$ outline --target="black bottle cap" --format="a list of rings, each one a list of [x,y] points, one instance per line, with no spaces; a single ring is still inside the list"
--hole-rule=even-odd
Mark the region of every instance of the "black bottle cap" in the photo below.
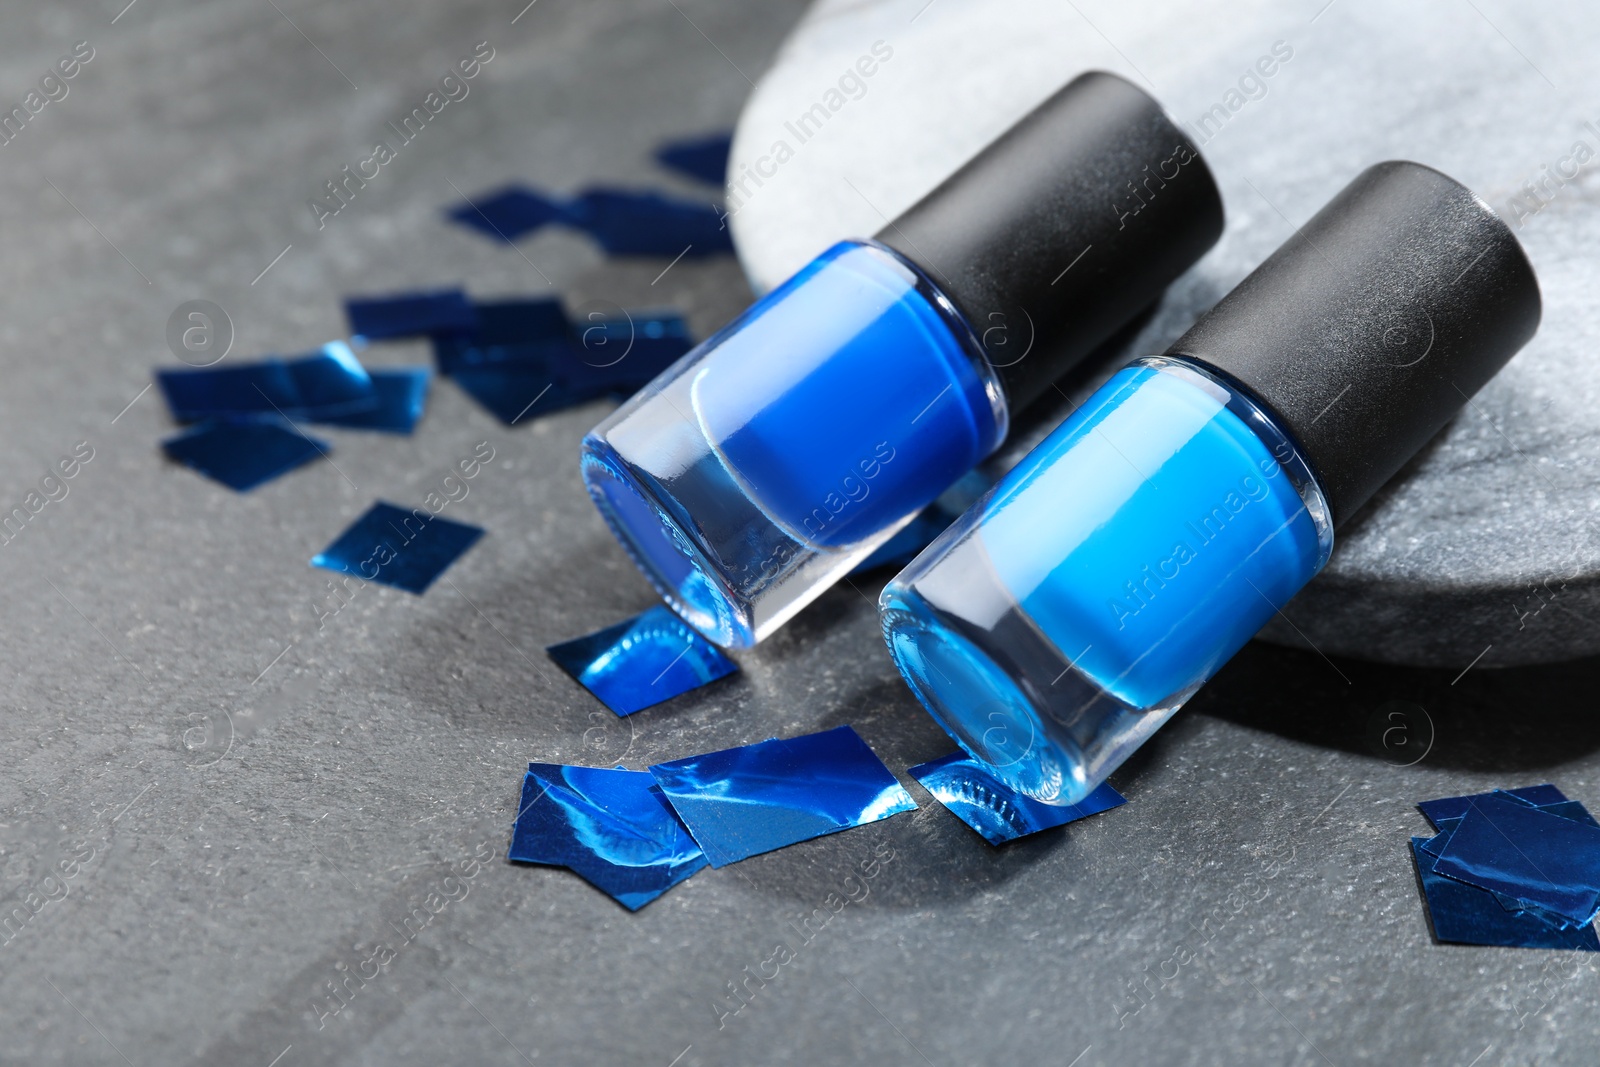
[[[1415,162],[1389,161],[1366,169],[1170,348],[1169,355],[1193,358],[1240,385],[1274,413],[1316,473],[1336,524],[1353,514],[1451,418],[1536,332],[1542,310],[1535,273],[1512,232],[1484,201],[1452,178]]]
[[[1211,175],[1191,140],[1169,120],[1155,100],[1125,79],[1105,72],[1088,72],[1072,80],[880,232],[875,238],[920,266],[967,319],[1002,381],[1012,412],[1025,407],[1082,358],[1143,309],[1217,241],[1224,227],[1221,199]]]

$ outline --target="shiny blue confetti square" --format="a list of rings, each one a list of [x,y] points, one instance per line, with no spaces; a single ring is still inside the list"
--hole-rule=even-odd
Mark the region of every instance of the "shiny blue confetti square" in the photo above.
[[[586,636],[551,646],[545,651],[558,665],[621,717],[629,715],[738,671],[737,665],[666,607],[658,604],[640,615]]]
[[[331,451],[328,444],[305,435],[288,422],[271,416],[250,418],[211,419],[161,443],[163,450],[168,457],[240,492],[244,492]]]
[[[408,510],[379,501],[327,548],[311,559],[311,565],[354,575],[370,581],[386,584],[420,595],[448,567],[484,534],[481,528],[441,518],[422,508]]]
[[[449,218],[460,224],[476,230],[491,238],[509,243],[552,222],[565,221],[566,207],[558,200],[547,197],[523,185],[512,184],[493,192],[481,195],[447,212]]]
[[[646,385],[694,347],[682,315],[670,312],[625,312],[623,317],[597,318],[575,325],[574,335],[582,380],[599,392],[626,397]]]
[[[560,301],[552,298],[475,304],[479,325],[469,332],[434,338],[435,359],[441,374],[451,375],[464,370],[511,369],[551,375],[572,358],[571,327]]]
[[[328,425],[400,434],[411,434],[422,416],[432,375],[431,369],[424,367],[371,370],[370,377],[379,403],[374,410],[316,418],[312,421]]]
[[[271,359],[241,366],[179,370],[157,370],[157,379],[176,422],[194,422],[209,418],[262,414],[309,420],[373,410],[379,406],[372,380],[346,343],[331,342],[316,353],[292,360]]]
[[[530,301],[498,311],[481,304],[488,324],[469,336],[435,339],[435,357],[442,372],[503,423],[512,427],[533,418],[604,397],[624,398],[640,389],[693,347],[683,317],[672,313],[626,314],[621,318],[598,318],[578,326],[568,323],[557,301]]]
[[[1538,806],[1568,802],[1568,798],[1553,784],[1541,784],[1509,790],[1497,790],[1487,793],[1443,798],[1420,802],[1417,807],[1436,829],[1442,829],[1441,822],[1462,818],[1473,801],[1497,795],[1533,806]]]
[[[567,867],[632,911],[637,910],[707,865],[704,854],[668,806],[650,774],[636,771],[529,763],[508,857],[514,861]]]
[[[1492,796],[1473,799],[1432,867],[1436,873],[1528,904],[1582,925],[1591,922],[1600,906],[1600,828],[1539,810],[1525,803]]]
[[[724,185],[727,170],[732,138],[731,132],[722,132],[667,142],[656,149],[655,157],[663,166],[695,179],[717,186]]]
[[[651,192],[640,192],[603,188],[584,189],[566,208],[571,224],[585,229],[610,255],[639,255],[695,258],[733,252],[733,244],[720,212],[708,204],[682,200]]]
[[[381,297],[354,297],[345,299],[345,310],[352,334],[367,340],[376,340],[468,332],[478,326],[478,316],[464,291],[459,288],[434,291],[395,294]]]
[[[595,398],[586,392],[575,397],[564,388],[558,388],[548,375],[516,370],[475,370],[455,372],[451,377],[457,385],[503,424],[511,428],[530,420]]]
[[[999,845],[1039,831],[1063,825],[1122,805],[1127,801],[1108,783],[1099,786],[1077,805],[1065,806],[1046,805],[1015,792],[999,781],[987,767],[958,752],[911,768],[907,771],[944,806],[992,845]]]
[[[785,740],[776,739],[652,766],[650,771],[714,868],[806,840],[880,820],[917,807],[908,793],[850,726]]]
[[[1423,888],[1434,934],[1438,941],[1491,946],[1563,949],[1592,952],[1600,951],[1600,942],[1592,926],[1563,928],[1547,922],[1536,914],[1510,912],[1486,890],[1445,877],[1433,870],[1434,858],[1422,849],[1425,839],[1414,836],[1411,840],[1412,853]]]
[[[1540,806],[1532,805],[1521,796],[1509,792],[1496,790],[1492,793],[1478,795],[1471,798],[1445,798],[1445,803],[1432,802],[1435,811],[1465,810],[1464,806],[1449,803],[1468,799],[1479,800],[1491,797],[1499,797],[1503,799],[1588,825],[1596,825],[1593,819],[1579,802],[1565,801]],[[1507,912],[1530,915],[1560,929],[1574,928],[1585,925],[1501,893],[1490,893],[1495,901]],[[1437,825],[1439,832],[1434,838],[1419,839],[1421,852],[1429,856],[1430,869],[1443,853],[1455,831],[1463,821],[1463,817],[1441,818]],[[1531,794],[1548,800],[1554,791],[1553,787],[1531,787]]]

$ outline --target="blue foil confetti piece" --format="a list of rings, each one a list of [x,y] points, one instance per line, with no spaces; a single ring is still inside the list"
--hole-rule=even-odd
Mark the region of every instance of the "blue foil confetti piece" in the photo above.
[[[587,391],[575,395],[557,386],[548,375],[514,370],[485,370],[481,371],[459,371],[451,376],[458,386],[506,426],[516,426],[529,418],[547,414],[594,399]]]
[[[908,793],[851,727],[845,726],[788,740],[772,740],[652,766],[650,771],[714,868],[806,840],[880,820],[917,807]]]
[[[1510,912],[1535,915],[1547,923],[1563,929],[1579,925],[1566,918],[1500,893],[1490,894],[1501,907]],[[1434,838],[1421,839],[1420,849],[1432,858],[1430,864],[1441,855],[1462,818],[1440,820],[1438,833]],[[1573,801],[1564,801],[1537,808],[1542,811],[1589,825],[1595,825],[1593,819],[1580,803]],[[1529,801],[1499,790],[1483,796],[1499,796],[1528,807]]]
[[[694,258],[734,252],[730,232],[724,224],[721,213],[710,205],[668,197],[655,192],[639,192],[593,187],[580,193],[566,208],[571,223],[585,229],[610,255],[645,255]]]
[[[702,136],[666,142],[656,149],[655,157],[662,165],[680,173],[713,185],[722,186],[725,181],[731,147],[732,132],[721,132]]]
[[[371,378],[345,342],[330,342],[315,354],[292,360],[271,359],[237,367],[157,371],[157,379],[175,419],[180,422],[197,422],[208,418],[263,414],[310,420],[374,410],[379,402]]]
[[[1433,866],[1435,873],[1493,892],[1501,893],[1577,923],[1588,924],[1600,907],[1600,829],[1493,796],[1473,801]]]
[[[454,335],[435,336],[434,342],[435,360],[441,374],[452,375],[459,371],[499,367],[549,373],[571,359],[571,327],[559,300],[554,298],[480,303],[474,306],[480,322],[473,330]]]
[[[1578,801],[1565,801],[1560,803],[1541,805],[1539,810],[1588,825],[1600,828],[1600,824],[1586,808]]]
[[[422,508],[408,510],[379,501],[311,561],[311,565],[349,574],[421,595],[435,579],[484,534],[481,528],[441,518]]]
[[[629,715],[736,672],[739,666],[666,607],[658,604],[640,615],[586,636],[551,646],[545,651],[557,664],[619,716]]]
[[[367,340],[376,340],[468,332],[478,326],[478,315],[462,289],[395,294],[381,297],[357,297],[345,299],[345,310],[352,334]]]
[[[427,367],[376,369],[369,372],[378,402],[375,410],[322,417],[311,420],[328,425],[401,434],[411,434],[423,414],[432,371]]]
[[[552,222],[567,221],[567,210],[563,203],[520,184],[511,184],[493,192],[485,194],[447,212],[448,217],[460,224],[476,230],[491,238],[509,243]]]
[[[244,492],[325,454],[331,448],[327,443],[307,436],[284,420],[269,416],[263,417],[207,420],[161,443],[166,456],[240,492]]]
[[[510,241],[549,224],[557,223],[587,231],[609,255],[643,255],[693,258],[732,253],[734,247],[720,211],[709,204],[675,198],[656,192],[590,187],[565,202],[520,185],[513,185],[448,211],[450,218],[498,240]]]
[[[703,853],[665,801],[650,774],[645,772],[529,763],[508,856],[509,860],[567,867],[629,909],[637,910],[708,864]]]
[[[1056,827],[1126,804],[1126,799],[1108,783],[1103,783],[1077,805],[1061,806],[1043,804],[1015,792],[1000,782],[987,767],[959,752],[910,768],[908,772],[944,806],[992,845],[999,845],[1039,831]]]
[[[1442,821],[1458,819],[1465,815],[1472,801],[1479,800],[1500,793],[1508,794],[1512,798],[1535,806],[1567,802],[1568,798],[1552,784],[1543,784],[1514,789],[1425,801],[1417,805],[1427,819],[1438,829]]]
[[[626,397],[653,379],[694,346],[682,317],[672,313],[639,313],[620,318],[602,318],[586,323],[581,330],[569,323],[557,300],[512,302],[478,306],[484,322],[469,336],[435,339],[435,354],[440,370],[506,425],[605,397]]]
[[[1440,941],[1491,946],[1600,951],[1600,940],[1592,927],[1559,928],[1543,921],[1536,915],[1507,912],[1488,891],[1443,876],[1434,871],[1432,858],[1422,848],[1424,838],[1413,837],[1410,844],[1422,884],[1435,937]]]

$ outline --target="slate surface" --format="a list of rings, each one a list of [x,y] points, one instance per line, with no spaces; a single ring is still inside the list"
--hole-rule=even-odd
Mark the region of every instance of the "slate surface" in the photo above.
[[[1408,854],[1408,835],[1428,832],[1413,800],[1550,780],[1591,805],[1600,802],[1599,662],[1501,671],[1402,670],[1253,644],[1116,780],[1131,802],[1084,823],[995,851],[900,776],[925,810],[697,875],[634,916],[569,873],[502,862],[527,760],[634,766],[850,722],[895,772],[950,751],[879,648],[871,583],[839,587],[742,662],[739,677],[619,721],[542,657],[542,647],[645,609],[653,599],[584,496],[574,461],[579,437],[608,408],[599,403],[508,431],[443,380],[414,438],[321,428],[335,454],[242,498],[162,459],[156,443],[171,430],[151,391],[122,413],[169,355],[164,326],[181,301],[212,299],[234,319],[234,357],[306,350],[342,332],[341,295],[466,282],[480,296],[542,292],[542,270],[573,302],[680,305],[701,337],[748,299],[734,262],[655,261],[607,262],[581,237],[552,231],[510,250],[442,221],[440,206],[516,177],[562,191],[599,179],[697,192],[649,161],[659,137],[728,128],[746,96],[761,71],[801,11],[795,3],[542,0],[511,26],[521,4],[277,3],[316,48],[267,3],[140,0],[113,24],[119,3],[8,4],[0,13],[0,101],[16,101],[76,40],[91,40],[97,57],[0,157],[0,502],[15,505],[77,440],[91,441],[95,458],[0,553],[6,590],[0,683],[0,1062],[23,1064],[647,1064],[1072,1063],[1255,1064],[1589,1064],[1599,1036],[1600,977],[1575,955],[1433,945]],[[419,500],[485,440],[497,456],[443,514],[489,532],[425,597],[367,587],[334,614],[328,575],[305,562],[376,499]],[[497,49],[484,75],[319,234],[305,201],[480,39]],[[781,938],[797,951],[762,988],[757,976]],[[370,350],[376,363],[425,362],[419,345]],[[1318,24],[1390,10],[1341,1]],[[149,278],[144,279],[45,182],[48,178]],[[757,991],[736,1015],[727,982]]]
[[[1512,225],[1539,273],[1545,305],[1541,332],[1375,503],[1341,529],[1330,566],[1265,633],[1272,640],[1388,662],[1442,667],[1547,662],[1600,652],[1600,377],[1594,248],[1600,240],[1600,78],[1586,46],[1600,34],[1600,9],[1570,1],[1530,7],[1501,0],[1436,0],[1395,6],[1363,0],[1136,2],[1009,0],[1003,4],[824,1],[793,36],[742,116],[733,151],[735,180],[752,164],[768,177],[747,179],[731,224],[743,261],[757,286],[769,287],[837,238],[873,234],[984,144],[1081,69],[1109,68],[1146,87],[1189,129],[1218,179],[1228,217],[1224,239],[1166,297],[1151,320],[1107,354],[1115,362],[1160,352],[1364,167],[1387,158],[1411,158],[1438,167],[1469,185]],[[1045,404],[1051,426],[1096,382],[1086,367],[1072,400]],[[891,55],[865,80],[852,67],[875,46]],[[800,127],[798,118],[818,102],[839,109]],[[1549,179],[1536,200],[1522,186]],[[1025,450],[1043,433],[1013,439]]]

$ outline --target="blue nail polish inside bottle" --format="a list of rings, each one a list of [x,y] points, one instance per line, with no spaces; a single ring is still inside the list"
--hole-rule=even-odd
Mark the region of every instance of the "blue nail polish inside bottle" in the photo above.
[[[583,474],[601,512],[691,625],[724,645],[749,645],[806,603],[795,592],[825,586],[859,562],[861,545],[875,547],[884,531],[893,532],[994,449],[1005,436],[1009,412],[999,382],[962,317],[913,266],[880,244],[844,241],[823,254],[702,346],[701,356],[673,367],[584,442]]]
[[[587,488],[611,530],[676,612],[719,645],[748,646],[762,639],[875,551],[1004,440],[1012,414],[1147,306],[1221,235],[1221,200],[1197,150],[1146,94],[1119,77],[1097,73],[1075,79],[873,238],[838,242],[659,377],[584,438],[581,463]]]
[[[884,634],[897,667],[927,710],[969,752],[1016,790],[1044,803],[1077,804],[1165,722],[1326,564],[1337,523],[1359,509],[1537,329],[1540,301],[1532,269],[1504,223],[1469,189],[1418,163],[1392,162],[1366,171],[1163,355],[1123,368],[891,582],[879,600]]]
[[[1332,548],[1332,528],[1323,494],[1295,447],[1258,405],[1193,364],[1149,358],[1120,371],[941,538],[943,553],[928,550],[890,584],[882,598],[883,627],[897,664],[930,711],[975,757],[1020,777],[1018,789],[1045,802],[1076,803],[1162,723],[1322,567]]]

